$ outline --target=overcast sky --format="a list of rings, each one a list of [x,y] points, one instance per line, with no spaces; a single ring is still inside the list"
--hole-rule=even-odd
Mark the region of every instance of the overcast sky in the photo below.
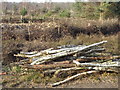
[[[48,3],[49,0],[0,0],[1,1],[14,2],[20,2],[24,1],[31,2],[43,2],[47,1]],[[53,2],[75,2],[75,0],[51,0]]]
[[[25,1],[30,2],[39,2],[37,3],[42,2],[49,2],[49,0],[0,0],[0,3],[2,1],[3,3],[3,1],[7,2],[5,1],[10,2],[25,2],[23,1],[27,2]],[[75,0],[50,0],[53,2],[75,2]],[[100,1],[107,1],[116,2],[120,1],[120,0],[90,0],[91,1],[95,2]],[[80,0],[80,1],[84,2],[82,1],[87,2],[89,1],[89,0]],[[79,0],[78,0],[78,1],[79,1]]]

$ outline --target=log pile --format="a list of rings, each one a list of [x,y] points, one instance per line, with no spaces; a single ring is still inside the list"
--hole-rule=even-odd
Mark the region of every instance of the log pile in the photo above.
[[[80,73],[79,73],[68,78],[62,81],[52,84],[50,85],[55,86],[56,86],[71,80],[79,76],[86,75],[84,74],[89,74],[102,71],[107,71],[118,72],[120,57],[119,55],[113,55],[109,53],[105,52],[105,48],[101,47],[100,45],[101,45],[107,42],[108,41],[103,41],[89,45],[67,45],[59,46],[55,48],[52,48],[40,51],[41,52],[36,51],[30,52],[21,52],[18,54],[17,54],[13,56],[20,57],[27,58],[27,59],[16,62],[16,63],[22,67],[26,68],[35,69],[43,71],[43,73],[52,73],[57,76],[60,72],[84,70],[84,72]]]

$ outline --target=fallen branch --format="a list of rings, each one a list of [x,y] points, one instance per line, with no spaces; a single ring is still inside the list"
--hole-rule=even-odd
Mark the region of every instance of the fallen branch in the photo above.
[[[62,81],[55,83],[51,85],[52,87],[57,86],[64,83],[69,81],[79,76],[88,74],[97,72],[99,71],[89,71],[81,73],[80,73],[70,77]]]
[[[77,70],[86,69],[83,67],[73,67],[71,68],[59,69],[47,70],[43,73],[53,73],[57,71],[60,71],[58,72],[63,71],[68,71],[73,70]]]

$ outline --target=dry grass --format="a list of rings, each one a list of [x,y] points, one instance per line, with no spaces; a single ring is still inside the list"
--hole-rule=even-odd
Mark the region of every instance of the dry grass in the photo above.
[[[39,71],[29,70],[27,71],[30,72],[25,75],[20,75],[20,72],[17,72],[13,75],[9,75],[3,76],[3,83],[2,81],[3,87],[10,88],[20,88],[29,87],[27,88],[34,87],[49,87],[50,84],[63,80],[69,76],[69,75],[72,76],[72,73],[70,72],[66,72],[68,73],[64,72],[63,71],[62,76],[58,77],[57,77],[53,75],[49,75],[45,76],[42,72]],[[100,83],[101,83],[101,84],[105,82],[107,83],[109,80],[107,79],[110,79],[112,83],[109,84],[115,84],[115,86],[117,82],[117,78],[118,74],[117,73],[113,73],[103,72],[102,73],[98,73],[90,75],[87,75],[77,78],[71,82],[66,83],[65,85],[69,86],[70,84],[71,83],[71,86],[73,83],[73,85],[79,81],[81,84],[83,80],[84,84],[86,80],[87,83],[87,81],[90,82],[91,80],[91,84]],[[78,85],[80,84],[75,84]],[[79,71],[78,73],[80,73]],[[66,75],[67,73],[67,77]],[[60,85],[59,87],[61,87]]]

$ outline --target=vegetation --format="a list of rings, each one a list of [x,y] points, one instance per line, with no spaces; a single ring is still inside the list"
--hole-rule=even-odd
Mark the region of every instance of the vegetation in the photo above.
[[[32,4],[29,3],[22,8],[19,14],[20,15],[24,16],[28,14],[28,15],[32,15],[33,16],[32,14],[34,14],[34,16],[38,16],[38,17],[42,15],[44,16],[48,16],[48,17],[52,15],[55,15],[59,17],[59,16],[64,17],[77,17],[91,19],[96,19],[94,20],[98,19],[99,20],[115,18],[117,17],[118,19],[120,16],[120,5],[119,7],[120,2],[86,2],[88,3],[84,2],[74,2],[76,3],[71,3],[71,4],[69,7],[67,3],[66,4],[62,4],[61,6],[54,5],[54,4],[50,6],[49,4],[48,7],[43,7],[41,8],[37,3],[36,8],[29,10],[30,9],[26,8]],[[13,5],[12,9],[9,9],[5,3],[5,7],[3,11],[3,12],[5,15],[9,15],[13,10],[14,15],[17,15],[20,9],[21,8],[17,6],[17,4],[14,4]],[[65,6],[68,8],[63,8]],[[71,12],[70,10],[72,10],[72,13]],[[73,14],[74,15],[69,15],[71,14]],[[34,3],[33,6],[35,6]],[[39,8],[41,9],[36,9]],[[18,6],[19,4],[18,2]]]
[[[53,48],[57,46],[63,45],[67,45],[71,44],[78,45],[84,44],[86,45],[104,40],[105,40],[109,41],[103,46],[105,47],[107,52],[114,54],[119,54],[120,52],[118,49],[118,37],[120,33],[120,2],[91,2],[87,3],[83,2],[74,2],[76,3],[62,4],[54,6],[54,4],[52,4],[50,8],[50,6],[46,7],[42,6],[42,4],[29,3],[25,4],[24,5],[25,8],[21,8],[20,4],[18,2],[17,4],[13,3],[11,4],[16,4],[11,8],[7,7],[10,6],[6,4],[4,9],[3,10],[2,24],[0,24],[0,26],[2,30],[2,37],[3,61],[3,67],[3,71],[8,72],[10,75],[4,77],[3,85],[5,85],[5,87],[31,87],[37,85],[35,84],[40,84],[37,86],[41,86],[39,85],[43,83],[45,88],[45,85],[51,82],[55,82],[63,79],[65,77],[53,77],[50,75],[44,75],[41,71],[27,70],[24,69],[18,66],[10,66],[10,63],[13,62],[21,60],[23,58],[18,58],[14,57],[14,53],[15,55],[21,51],[29,52],[27,51],[38,51],[43,50],[49,48]],[[14,13],[12,16],[12,8],[13,9]],[[32,21],[32,24],[27,22]],[[23,83],[27,83],[26,85]]]
[[[21,13],[22,16],[25,16],[27,14],[27,10],[24,8],[23,8],[20,13]]]
[[[27,14],[27,10],[24,8],[23,8],[20,13],[21,15],[21,21],[24,23],[28,21],[24,18],[22,17],[25,16]]]
[[[44,87],[48,87],[50,88],[49,84],[63,80],[67,77],[69,76],[73,76],[71,75],[75,72],[71,72],[69,70],[65,75],[61,74],[63,75],[59,77],[59,76],[47,75],[43,74],[42,72],[37,70],[37,71],[31,69],[27,70],[26,70],[23,68],[22,67],[23,71],[21,72],[17,72],[13,73],[12,71],[9,71],[9,75],[8,76],[4,75],[6,76],[3,76],[3,80],[2,84],[4,88],[29,88]],[[95,74],[83,76],[82,79],[80,76],[79,79],[76,81],[84,83],[83,82],[85,83],[83,84],[89,84],[85,82],[87,81],[91,83],[94,85],[95,82],[97,85],[97,82],[100,83],[104,81],[104,82],[108,82],[108,84],[110,79],[112,83],[112,85],[113,86],[114,86],[113,84],[115,83],[119,83],[117,82],[116,82],[118,78],[117,79],[118,75],[119,74],[113,73],[102,72],[99,74]],[[69,86],[72,85],[72,86],[74,85],[69,83],[68,87]],[[64,87],[68,86],[67,85],[66,83],[65,86],[61,86]],[[75,82],[75,80],[72,81]],[[87,77],[87,80],[86,79]]]
[[[69,19],[70,15],[70,13],[71,12],[67,11],[64,10],[60,12],[60,17],[68,17]]]
[[[52,15],[54,13],[51,11],[49,11],[44,15],[48,17]]]
[[[110,3],[110,6],[108,8],[111,15],[111,17],[115,17],[120,18],[120,2],[116,2],[118,3]]]

